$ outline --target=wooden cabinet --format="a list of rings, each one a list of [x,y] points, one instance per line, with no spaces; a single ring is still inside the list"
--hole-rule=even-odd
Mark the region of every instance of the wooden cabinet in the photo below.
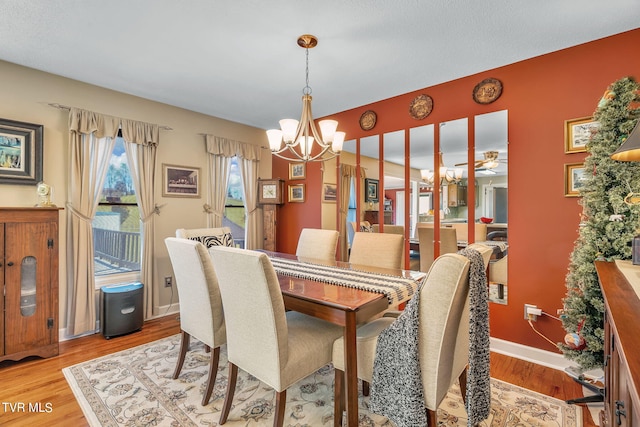
[[[277,209],[277,205],[269,204],[271,205],[263,205],[263,226],[264,240],[263,249],[270,251],[276,251],[276,242]]]
[[[465,185],[457,184],[447,184],[448,198],[448,207],[454,207],[467,206],[467,188]]]
[[[600,418],[601,427],[640,426],[640,359],[638,355],[640,348],[638,337],[638,325],[640,321],[640,300],[638,294],[640,283],[634,283],[633,287],[627,278],[640,282],[640,267],[634,266],[628,261],[607,262],[597,261],[596,267],[605,302],[605,315],[604,324],[605,338],[604,347],[605,397],[604,408]]]
[[[379,217],[379,211],[368,210],[364,212],[364,216],[363,221],[367,221],[371,224],[380,224]],[[393,211],[384,211],[384,224],[393,224]]]
[[[0,286],[3,290],[4,297],[0,297],[0,360],[18,360],[28,356],[52,357],[58,354],[58,314],[59,310],[58,297],[58,226],[59,208],[7,208],[1,207],[0,212]]]

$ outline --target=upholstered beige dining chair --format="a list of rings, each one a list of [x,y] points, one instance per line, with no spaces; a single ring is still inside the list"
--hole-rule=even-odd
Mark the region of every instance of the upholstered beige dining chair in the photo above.
[[[193,240],[169,237],[164,240],[168,250],[175,277],[180,303],[180,316],[181,342],[179,356],[173,376],[174,380],[178,378],[188,350],[191,335],[202,342],[212,351],[210,360],[209,373],[201,405],[206,405],[211,396],[216,377],[219,359],[220,346],[226,343],[226,335],[225,324],[217,278],[208,251],[202,243]]]
[[[349,258],[349,263],[354,264],[384,268],[402,269],[402,265],[404,250],[404,237],[398,234],[359,232],[355,232]]]
[[[296,256],[303,258],[307,258],[318,259],[328,261],[335,261],[339,232],[335,230],[303,228],[301,232],[297,245]]]
[[[420,271],[424,272],[428,272],[435,258],[434,247],[434,228],[430,227],[417,228],[420,251]],[[448,228],[442,227],[440,230],[440,255],[448,253],[454,253],[458,251],[456,232],[455,228]]]
[[[242,369],[276,390],[274,427],[283,425],[287,388],[331,362],[332,347],[334,340],[343,334],[343,327],[293,311],[286,312],[277,276],[267,255],[261,252],[225,247],[214,247],[209,250],[219,282],[228,336],[227,349],[229,364],[228,385],[219,423],[224,425],[230,412],[235,390],[238,368]]]
[[[385,233],[396,234],[404,235],[404,226],[401,225],[385,224],[383,228],[383,232]],[[373,225],[372,226],[372,231],[377,233],[380,229],[380,225],[379,224],[375,224]]]
[[[227,246],[232,247],[234,244],[230,227],[218,227],[216,228],[178,229],[176,231],[176,237],[181,238],[195,240],[204,244],[204,246],[208,248],[212,246]]]
[[[468,302],[469,284],[469,260],[460,254],[443,254],[433,264],[423,285],[419,305],[418,345],[419,349],[419,360],[425,404],[430,427],[437,427],[436,411],[452,384],[459,378],[462,397],[466,396],[466,372],[469,350],[469,336],[468,329],[460,326],[469,322],[469,306]],[[382,317],[357,328],[357,361],[358,377],[367,382],[372,382],[378,335],[396,319],[390,317]],[[344,395],[342,391],[344,382],[344,343],[342,337],[335,341],[333,348],[333,362],[335,369],[334,391],[335,395],[335,408],[334,417],[341,417],[344,406]]]

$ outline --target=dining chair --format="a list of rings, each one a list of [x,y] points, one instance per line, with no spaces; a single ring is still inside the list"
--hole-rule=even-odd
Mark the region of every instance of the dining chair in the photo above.
[[[493,253],[493,248],[487,245],[479,243],[474,243],[466,247],[469,249],[474,249],[478,251],[483,258],[483,260],[485,271],[489,265],[491,257]]]
[[[383,230],[384,233],[397,234],[404,235],[404,226],[401,225],[385,224]],[[372,231],[376,233],[380,231],[380,226],[379,224],[375,224],[373,225],[372,226]]]
[[[420,271],[424,272],[428,272],[435,258],[434,245],[434,228],[431,227],[417,228],[420,251]],[[456,233],[456,229],[443,227],[440,230],[440,255],[448,253],[454,253],[458,251]]]
[[[187,229],[181,228],[176,230],[176,237],[198,241],[208,248],[214,246],[226,246],[233,247],[234,243],[230,227],[217,227],[215,228],[207,228]]]
[[[219,358],[220,346],[226,343],[226,332],[218,281],[208,252],[202,243],[189,239],[169,237],[165,239],[165,244],[168,250],[175,278],[180,302],[180,317],[181,339],[179,356],[172,379],[177,379],[181,371],[189,345],[191,336],[204,343],[211,352],[209,371],[202,402],[203,406],[207,404],[211,396],[217,373]]]
[[[418,332],[419,364],[425,405],[427,409],[428,426],[437,427],[436,411],[452,384],[458,379],[463,399],[466,395],[466,370],[469,352],[469,338],[468,329],[460,326],[469,322],[469,259],[461,255],[449,253],[442,255],[435,260],[422,287],[418,310]],[[357,362],[358,378],[368,382],[372,381],[378,338],[381,332],[392,324],[397,319],[390,317],[382,317],[357,328]],[[342,337],[336,340],[333,346],[333,356],[332,360],[335,370],[335,379],[334,384],[335,402],[334,417],[341,417],[344,409],[344,342]]]
[[[349,258],[349,263],[354,264],[376,267],[385,268],[401,269],[403,266],[402,262],[404,253],[404,237],[398,234],[380,233],[355,232]]]
[[[339,232],[335,230],[321,229],[303,228],[298,241],[296,252],[296,257],[318,259],[329,261],[336,261],[336,252],[339,235]]]
[[[227,349],[229,364],[228,384],[219,424],[226,423],[232,405],[239,367],[276,390],[274,426],[283,426],[287,388],[331,362],[333,341],[343,334],[343,327],[294,311],[285,312],[284,303],[277,275],[267,255],[261,252],[218,246],[209,250],[219,282],[228,336]]]

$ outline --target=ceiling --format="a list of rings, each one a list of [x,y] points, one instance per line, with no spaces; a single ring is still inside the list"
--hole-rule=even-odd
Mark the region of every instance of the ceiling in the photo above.
[[[309,84],[313,89],[315,118],[331,114],[585,42],[637,28],[640,22],[638,0],[540,0],[536,1],[500,0],[473,1],[420,0],[327,0],[323,1],[293,0],[272,1],[256,0],[193,0],[186,2],[171,0],[0,0],[0,59],[159,102],[265,129],[276,127],[280,117],[300,117],[302,89],[305,85],[305,51],[296,44],[297,37],[308,32],[318,37],[320,44],[309,52]]]

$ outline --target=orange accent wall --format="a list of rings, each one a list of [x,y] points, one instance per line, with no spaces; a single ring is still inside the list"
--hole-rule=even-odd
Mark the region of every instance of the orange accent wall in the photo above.
[[[564,197],[564,164],[583,161],[585,153],[564,154],[564,120],[592,115],[607,86],[622,77],[633,76],[640,80],[640,56],[637,49],[640,44],[640,28],[631,31],[394,97],[329,116],[338,120],[340,129],[347,133],[347,140],[506,109],[509,113],[509,277],[507,305],[490,304],[491,337],[497,338],[550,351],[558,350],[533,332],[523,317],[523,304],[534,304],[553,315],[562,307],[569,256],[576,238],[581,209],[576,198]],[[320,202],[321,180],[320,165],[309,164],[306,179],[307,202],[303,204],[286,203],[281,209],[278,230],[278,251],[294,252],[300,230],[304,227],[321,227]],[[502,80],[503,93],[496,102],[486,105],[476,104],[472,98],[472,90],[477,83],[488,76]],[[412,98],[424,92],[434,99],[433,111],[425,120],[417,121],[410,117],[408,108]],[[542,316],[536,324],[537,328],[554,341],[562,341],[565,333],[559,321]],[[378,118],[376,126],[369,132],[361,131],[358,122],[360,115],[368,109],[375,110]],[[273,177],[288,177],[288,166],[286,162],[273,158]]]

